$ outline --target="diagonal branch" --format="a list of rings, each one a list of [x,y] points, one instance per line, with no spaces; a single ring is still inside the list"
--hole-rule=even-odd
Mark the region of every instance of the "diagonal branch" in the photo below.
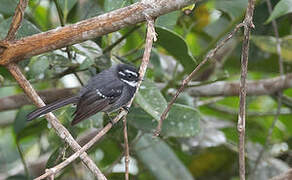
[[[15,39],[16,34],[20,26],[23,19],[25,9],[28,3],[28,0],[19,0],[19,2],[16,8],[14,16],[11,23],[10,28],[5,39],[7,41],[9,41]]]
[[[19,84],[24,91],[37,106],[40,107],[44,106],[45,104],[42,100],[38,95],[31,85],[24,76],[17,65],[12,63],[11,63],[7,65],[7,67],[10,72]],[[51,125],[56,131],[56,132],[60,138],[69,144],[71,148],[75,151],[77,151],[81,148],[80,146],[74,139],[67,129],[63,126],[53,114],[54,113],[47,113],[46,118]],[[99,180],[107,180],[104,176],[94,163],[88,156],[85,152],[80,155],[80,157],[83,162],[93,173]]]
[[[7,35],[3,41],[0,41],[0,58],[1,58],[1,54],[5,51],[9,43],[9,41],[14,40],[17,32],[20,26],[23,19],[25,9],[28,3],[28,0],[19,0],[19,2],[17,6],[13,17],[12,22],[11,24],[8,32]],[[0,60],[1,62],[1,59]]]
[[[226,42],[231,39],[234,35],[243,25],[242,23],[236,26],[232,32],[213,49],[210,51],[209,52],[202,62],[194,69],[190,75],[189,75],[184,79],[182,84],[180,88],[179,88],[174,96],[168,104],[167,108],[165,109],[160,118],[158,125],[154,134],[155,136],[159,136],[159,135],[161,131],[163,121],[166,117],[169,111],[179,95],[185,88],[187,85],[193,78],[205,63],[212,59],[218,50],[223,47]]]
[[[102,137],[112,128],[113,124],[117,123],[121,118],[127,115],[128,111],[122,110],[112,121],[112,123],[108,123],[101,131],[85,145],[79,150],[72,155],[64,161],[56,166],[46,171],[47,172],[34,180],[40,180],[55,174],[68,165],[76,159],[83,153],[89,149],[92,146]],[[141,65],[139,71],[140,76],[140,80],[138,84],[136,92],[134,96],[131,100],[128,105],[128,107],[131,107],[133,101],[135,96],[137,93],[140,87],[142,80],[144,77],[149,61],[153,42],[155,39],[155,37],[154,22],[152,18],[147,18],[147,24],[148,22],[147,28],[147,32],[145,48],[143,57]]]

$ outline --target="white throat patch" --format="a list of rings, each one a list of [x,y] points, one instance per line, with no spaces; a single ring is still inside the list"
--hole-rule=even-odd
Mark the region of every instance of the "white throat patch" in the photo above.
[[[129,81],[122,79],[121,78],[122,81],[129,85],[133,87],[137,87],[138,82],[134,81]]]

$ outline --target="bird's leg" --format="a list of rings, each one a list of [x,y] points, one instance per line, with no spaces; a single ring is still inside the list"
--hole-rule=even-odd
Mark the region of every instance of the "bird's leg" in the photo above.
[[[129,108],[130,107],[126,106],[121,107],[126,111],[127,111],[128,114],[129,112]]]

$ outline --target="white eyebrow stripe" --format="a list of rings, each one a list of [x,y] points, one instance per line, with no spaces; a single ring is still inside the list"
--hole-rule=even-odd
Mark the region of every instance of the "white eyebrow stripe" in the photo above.
[[[133,87],[137,87],[138,82],[134,81],[129,81],[122,79],[121,78],[122,81]]]
[[[125,76],[125,74],[123,72],[119,71],[118,73],[123,76]]]
[[[125,72],[133,75],[137,77],[138,77],[138,74],[135,72],[131,71],[127,69],[126,68]]]

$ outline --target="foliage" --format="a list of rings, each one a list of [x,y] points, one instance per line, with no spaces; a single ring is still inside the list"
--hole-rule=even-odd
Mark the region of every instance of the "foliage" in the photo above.
[[[199,105],[213,97],[194,97],[187,92],[180,95],[164,122],[161,138],[152,138],[151,134],[154,130],[160,117],[168,102],[182,82],[183,77],[190,73],[214,46],[243,19],[248,0],[211,0],[201,2],[194,6],[159,17],[156,22],[156,31],[159,39],[154,45],[145,79],[128,116],[130,151],[131,157],[136,163],[130,165],[130,176],[138,180],[156,179],[238,179],[236,146],[238,142],[236,127],[237,115],[223,110],[238,111],[238,97],[223,97],[211,104]],[[108,47],[129,32],[133,27],[124,28],[116,32],[68,47],[72,56],[70,59],[64,49],[48,52],[19,62],[25,74],[37,90],[72,87],[80,85],[72,73],[76,73],[84,83],[92,76],[115,63],[124,62],[139,66],[141,61],[145,32],[145,25],[141,25],[111,50],[104,52]],[[23,106],[16,110],[4,112],[0,112],[0,175],[10,179],[27,179],[27,175],[15,168],[22,165],[22,155],[30,170],[30,177],[36,177],[33,167],[52,167],[73,153],[58,137],[42,117],[30,123],[25,121],[25,115],[32,110],[33,106]],[[265,1],[257,2],[254,18],[255,29],[252,34],[248,79],[260,79],[278,76],[276,41],[271,22],[277,20],[285,69],[288,73],[291,68],[291,21],[288,14],[291,10],[291,0],[282,0],[278,2],[273,1],[274,12],[269,16]],[[73,0],[30,0],[22,25],[17,35],[18,39],[55,28],[60,26],[59,17],[68,25],[112,10],[127,6],[136,2],[132,0],[85,0],[81,1]],[[247,152],[248,168],[252,169],[259,152],[265,143],[268,132],[274,118],[270,112],[276,112],[277,102],[273,95],[248,97],[247,104],[248,112],[260,113],[255,116],[247,115]],[[292,127],[291,114],[281,115],[271,137],[271,144],[264,153],[264,157],[257,174],[257,179],[268,178],[286,170],[291,164],[291,153],[288,149],[291,145]],[[241,44],[243,34],[241,31],[219,51],[215,61],[205,65],[193,81],[197,86],[219,80],[227,81],[239,79]],[[102,140],[88,152],[100,168],[107,173],[110,179],[123,179],[123,162],[118,161],[123,155],[123,139],[122,124],[118,123]],[[108,122],[108,117],[100,113],[73,127],[69,126],[75,107],[68,106],[56,111],[56,116],[78,140],[103,126]],[[0,0],[0,40],[6,36],[17,2],[16,0]],[[88,170],[82,167],[82,163],[76,161],[60,173],[55,179],[93,179]],[[22,92],[8,72],[0,66],[0,97],[18,94]],[[288,89],[283,94],[288,97],[292,96],[292,91]],[[56,1],[62,12],[57,12]],[[291,106],[282,107],[290,112]],[[111,172],[111,165],[115,166]]]

